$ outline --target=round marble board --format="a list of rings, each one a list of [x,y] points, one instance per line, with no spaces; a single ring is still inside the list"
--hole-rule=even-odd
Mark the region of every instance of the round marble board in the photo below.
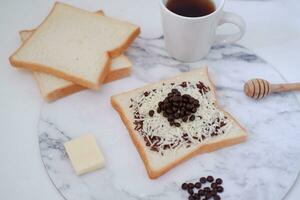
[[[171,58],[165,51],[162,38],[156,39],[146,39],[138,38],[127,52],[134,66],[130,77],[104,85],[100,91],[87,90],[70,96],[49,104],[45,103],[41,112],[38,128],[38,132],[41,157],[48,175],[59,192],[68,200],[113,199],[174,199],[187,199],[187,194],[179,189],[183,181],[195,181],[201,176],[211,175],[224,178],[225,192],[221,195],[222,199],[231,200],[281,200],[292,186],[298,174],[300,163],[300,135],[299,131],[300,109],[296,97],[291,93],[273,95],[261,101],[250,100],[242,92],[244,82],[249,79],[255,77],[265,78],[272,82],[283,82],[282,77],[269,64],[249,50],[237,44],[214,46],[207,58],[197,63],[182,63]],[[205,65],[209,65],[209,72],[216,85],[219,103],[246,127],[248,131],[248,140],[244,143],[210,153],[199,155],[173,169],[161,177],[155,180],[150,180],[147,175],[143,164],[118,114],[110,104],[110,97],[115,94],[139,87]],[[86,132],[94,133],[106,159],[106,167],[100,170],[77,177],[74,172],[64,149],[63,143]]]

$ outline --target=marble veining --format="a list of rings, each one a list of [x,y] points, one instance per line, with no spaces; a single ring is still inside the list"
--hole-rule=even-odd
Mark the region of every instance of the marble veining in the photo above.
[[[206,59],[196,63],[182,63],[170,57],[165,51],[162,38],[154,39],[138,38],[126,53],[134,64],[133,72],[130,77],[107,84],[99,91],[83,91],[50,104],[45,103],[42,109],[38,128],[38,132],[41,157],[48,175],[59,192],[68,200],[129,199],[137,200],[144,199],[148,200],[165,199],[186,199],[188,195],[180,190],[180,186],[183,181],[195,181],[198,177],[210,174],[224,179],[225,192],[221,195],[223,200],[281,200],[293,184],[299,171],[300,163],[300,135],[299,131],[300,107],[293,93],[277,94],[267,97],[261,101],[256,101],[248,98],[242,93],[244,81],[254,77],[265,78],[275,83],[282,82],[281,76],[268,64],[250,50],[240,45],[235,44],[214,46]],[[150,180],[147,176],[144,166],[125,128],[118,115],[112,108],[110,104],[110,96],[193,69],[208,64],[210,76],[216,85],[219,104],[236,117],[249,133],[247,142],[210,153],[199,155],[175,168],[157,180]],[[107,164],[104,169],[78,177],[74,173],[63,147],[63,143],[86,132],[94,133],[103,151]]]

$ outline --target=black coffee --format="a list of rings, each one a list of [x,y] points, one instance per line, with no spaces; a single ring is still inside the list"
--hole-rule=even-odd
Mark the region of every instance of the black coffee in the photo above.
[[[207,15],[215,11],[215,7],[214,3],[210,0],[168,0],[166,6],[169,10],[179,15],[187,17],[199,17]]]

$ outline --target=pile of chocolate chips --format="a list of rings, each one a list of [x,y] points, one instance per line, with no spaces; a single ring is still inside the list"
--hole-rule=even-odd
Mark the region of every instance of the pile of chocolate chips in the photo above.
[[[222,185],[223,181],[221,178],[217,178],[215,181],[213,176],[209,176],[205,177],[201,177],[198,182],[194,183],[183,183],[181,187],[182,189],[187,191],[189,195],[188,200],[210,200],[208,199],[215,200],[221,200],[221,196],[217,193],[221,193],[225,190],[224,189],[221,185]]]
[[[176,89],[172,89],[171,91],[164,100],[159,102],[158,104],[157,113],[162,113],[164,117],[166,117],[168,120],[171,126],[181,127],[180,126],[179,119],[180,119],[184,122],[190,121],[194,121],[196,116],[192,114],[196,112],[200,105],[198,100],[187,94],[180,95],[182,94]],[[149,113],[150,116],[153,116],[154,112],[153,110],[150,110]]]

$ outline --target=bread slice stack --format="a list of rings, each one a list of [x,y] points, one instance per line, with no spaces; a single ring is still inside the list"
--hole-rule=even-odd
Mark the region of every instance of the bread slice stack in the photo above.
[[[123,21],[104,16],[101,11],[94,13],[90,12],[61,3],[56,3],[50,13],[37,29],[26,31],[21,31],[20,36],[23,43],[20,47],[9,59],[13,66],[30,70],[34,72],[34,77],[36,78],[43,97],[48,101],[52,101],[86,88],[95,89],[99,89],[101,84],[122,78],[130,74],[131,64],[127,57],[122,54],[137,36],[140,32],[139,26]]]
[[[157,178],[176,166],[182,162],[202,153],[209,152],[245,141],[247,136],[246,131],[229,113],[220,108],[216,100],[215,88],[209,77],[207,67],[187,72],[175,77],[137,89],[114,96],[111,99],[112,106],[116,109],[129,132],[129,134],[141,157],[147,170],[148,176],[152,179]],[[184,110],[183,107],[193,103],[200,107],[196,110]],[[176,124],[173,119],[169,119],[170,115],[166,117],[169,111],[181,114],[175,117]],[[183,96],[179,97],[183,101],[177,101],[170,107],[170,100],[175,101],[179,92]],[[192,113],[188,120],[184,119],[178,118],[182,113],[187,115],[188,112]],[[191,101],[185,98],[189,96],[195,99]]]

